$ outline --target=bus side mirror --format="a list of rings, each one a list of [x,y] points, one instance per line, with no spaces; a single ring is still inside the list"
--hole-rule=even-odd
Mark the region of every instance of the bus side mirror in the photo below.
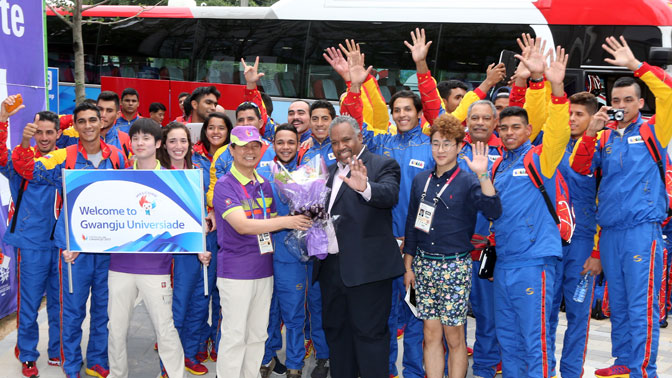
[[[672,48],[660,47],[651,47],[649,51],[648,63],[655,66],[663,67],[672,64]]]

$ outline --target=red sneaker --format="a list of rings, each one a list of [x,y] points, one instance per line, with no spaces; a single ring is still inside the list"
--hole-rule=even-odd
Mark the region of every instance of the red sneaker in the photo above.
[[[192,374],[197,375],[203,375],[207,373],[208,373],[208,369],[203,364],[194,362],[190,359],[189,358],[185,358],[185,370],[186,370]]]
[[[468,356],[472,356],[473,354],[473,348],[469,347],[467,347],[467,354]]]
[[[105,378],[109,375],[109,371],[98,364],[92,366],[85,369],[85,373],[90,376],[98,378]]]
[[[61,362],[60,358],[56,357],[52,358],[49,358],[48,361],[48,365],[51,366],[61,366]]]
[[[598,369],[595,372],[595,376],[599,378],[629,378],[630,369],[625,366],[621,365],[614,365],[608,368]]]
[[[496,374],[501,374],[502,372],[502,364],[503,363],[499,362],[496,367]]]
[[[22,363],[22,373],[24,377],[32,378],[36,378],[40,375],[34,361],[30,361]]]

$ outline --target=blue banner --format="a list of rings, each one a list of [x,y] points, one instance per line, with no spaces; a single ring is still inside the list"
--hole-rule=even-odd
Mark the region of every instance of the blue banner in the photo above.
[[[14,248],[1,242],[7,227],[7,206],[0,206],[0,319],[16,311],[17,289],[18,291],[16,272],[17,262]]]
[[[48,89],[48,110],[59,114],[59,80],[58,82],[59,74],[59,69],[50,67],[48,69],[47,85]]]
[[[12,146],[20,143],[24,126],[29,122],[33,122],[35,113],[46,109],[46,70],[45,61],[44,18],[43,0],[5,0],[0,13],[1,20],[0,55],[0,102],[10,95],[21,94],[27,109],[10,118],[9,141]]]
[[[64,170],[63,181],[65,214],[68,249],[77,252],[115,252],[119,253],[140,252],[200,253],[205,250],[203,187],[201,170]]]

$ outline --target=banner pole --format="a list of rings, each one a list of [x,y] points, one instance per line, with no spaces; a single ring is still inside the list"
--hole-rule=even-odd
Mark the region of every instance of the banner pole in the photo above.
[[[206,296],[207,298],[209,291],[208,274],[207,270],[208,268],[206,265],[202,264],[203,270],[204,288],[204,296]]]
[[[74,291],[73,289],[72,274],[72,262],[68,262],[68,284],[69,292],[71,295]]]

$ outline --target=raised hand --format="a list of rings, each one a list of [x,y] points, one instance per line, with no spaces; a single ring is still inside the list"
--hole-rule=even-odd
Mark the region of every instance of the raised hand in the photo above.
[[[599,131],[603,130],[607,122],[609,122],[609,118],[607,112],[612,107],[606,106],[602,106],[600,110],[593,115],[586,131],[586,135],[590,137],[595,137]]]
[[[26,108],[23,104],[14,109],[10,112],[7,111],[7,109],[15,104],[17,100],[17,95],[11,95],[6,98],[0,105],[0,122],[6,122],[12,116],[19,112],[20,110]]]
[[[565,49],[560,46],[557,46],[554,55],[552,48],[547,52],[546,57],[550,57],[550,64],[546,68],[544,73],[546,77],[546,79],[552,83],[558,84],[563,83],[565,75],[566,68],[568,60],[568,54],[565,53]]]
[[[491,86],[493,86],[504,79],[506,75],[506,67],[504,63],[497,64],[493,63],[488,66],[486,73],[486,77],[485,81]]]
[[[367,78],[371,72],[374,67],[370,66],[366,70],[364,67],[364,61],[365,57],[364,54],[358,53],[353,53],[348,55],[347,63],[349,67],[349,73],[351,81],[351,88],[357,86],[357,87],[361,86]]]
[[[613,56],[613,59],[609,58],[605,58],[604,61],[613,65],[626,67],[633,71],[637,70],[641,63],[640,61],[635,58],[624,37],[620,35],[620,42],[615,37],[611,36],[606,38],[606,44],[602,44],[602,48]]]
[[[352,189],[358,192],[362,192],[366,189],[368,181],[367,175],[367,171],[366,167],[361,160],[353,159],[352,160],[349,165],[350,169],[350,177],[345,176],[341,175],[339,176],[343,181],[346,184]]]
[[[423,61],[425,61],[428,54],[429,48],[433,41],[426,42],[426,37],[424,29],[416,28],[415,31],[411,31],[410,35],[413,43],[411,44],[404,40],[404,44],[408,47],[411,52],[413,61],[417,63]]]
[[[241,62],[243,66],[244,70],[244,75],[246,82],[249,86],[253,85],[256,89],[256,83],[266,74],[262,73],[259,73],[258,70],[259,61],[259,57],[257,55],[254,65],[250,66],[246,64],[243,58],[241,58]]]
[[[546,42],[540,38],[532,38],[527,34],[523,34],[524,43],[518,39],[521,50],[525,53],[525,47],[529,47],[529,52],[526,56],[519,54],[515,55],[515,57],[525,64],[526,68],[531,72],[531,76],[540,76],[544,73],[545,65],[543,51],[545,51]]]
[[[465,161],[472,172],[474,172],[477,176],[488,172],[488,161],[487,150],[486,145],[482,142],[479,141],[472,145],[473,159],[469,159],[468,156],[464,156]]]
[[[347,61],[340,50],[333,47],[330,47],[325,50],[326,52],[322,54],[324,58],[337,73],[346,81],[350,81],[349,71],[349,67]]]
[[[30,141],[33,137],[36,132],[38,127],[37,123],[39,120],[39,115],[36,114],[33,123],[27,123],[23,131],[22,137],[22,141],[21,146],[25,148],[29,148],[30,146]]]
[[[343,44],[339,44],[339,47],[347,59],[351,58],[352,56],[361,54],[360,46],[354,40],[350,40],[346,39],[345,42],[345,47]]]

